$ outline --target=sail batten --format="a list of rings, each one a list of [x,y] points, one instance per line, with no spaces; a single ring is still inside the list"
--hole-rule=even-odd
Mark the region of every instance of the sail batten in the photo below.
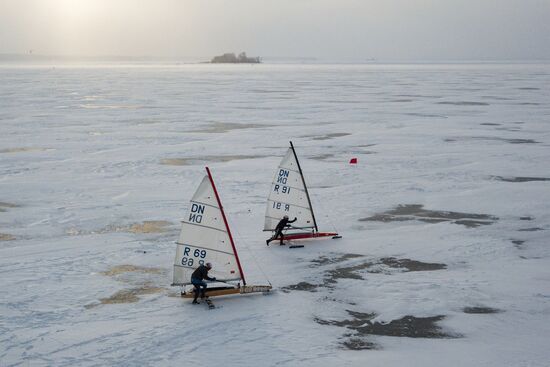
[[[200,249],[210,250],[214,252],[218,252],[227,254],[232,255],[234,254],[231,252],[224,251],[210,248],[209,247],[201,246]],[[176,242],[176,244],[187,246],[194,248],[198,248],[200,247],[190,245],[188,244]]]
[[[191,223],[183,221],[181,222],[184,223],[187,225],[195,225],[204,228],[206,228],[218,231],[225,232],[225,230],[223,229],[202,225],[198,225],[194,223]]]
[[[217,207],[208,203],[201,202],[192,200],[190,200],[190,203],[194,203],[207,206],[217,208]]]
[[[307,210],[311,209],[307,206],[299,206],[301,205],[294,204],[294,206],[305,209],[309,209]],[[268,202],[275,202],[275,203],[278,201],[268,199]],[[280,220],[281,218],[279,217],[278,219]]]
[[[285,185],[290,189],[297,190],[305,193],[306,189],[305,191],[304,188],[301,186],[299,186]]]
[[[282,164],[278,167],[283,168],[284,168],[292,172],[295,172],[300,174],[300,170],[296,169],[292,169],[291,167],[293,166],[289,166],[283,165]],[[291,149],[290,147],[289,149]]]

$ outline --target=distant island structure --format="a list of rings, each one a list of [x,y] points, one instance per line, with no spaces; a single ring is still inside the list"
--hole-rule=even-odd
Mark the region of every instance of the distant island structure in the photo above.
[[[220,56],[216,56],[212,58],[211,63],[261,63],[260,57],[247,57],[246,53],[245,52],[241,52],[237,57],[234,53],[226,53]]]

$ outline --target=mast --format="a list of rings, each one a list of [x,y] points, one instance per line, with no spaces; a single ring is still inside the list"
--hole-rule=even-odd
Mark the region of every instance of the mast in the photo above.
[[[290,141],[290,146],[293,152],[295,159],[297,163],[298,169],[301,176],[305,191],[309,206],[311,211],[313,222],[314,222],[315,232],[319,232],[317,224],[312,206],[309,194],[305,180],[303,174],[298,158],[293,145],[292,141]]]
[[[231,245],[233,249],[240,274],[243,281],[243,285],[246,285],[245,277],[244,276],[236,248],[233,239],[222,205],[215,185],[210,171],[208,167],[205,167],[210,181],[214,191],[222,216],[225,225],[229,236]]]

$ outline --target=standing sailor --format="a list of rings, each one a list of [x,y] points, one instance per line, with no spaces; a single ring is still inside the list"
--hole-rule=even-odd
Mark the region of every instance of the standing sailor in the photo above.
[[[280,236],[280,245],[284,245],[283,240],[284,238],[283,231],[286,227],[290,227],[289,223],[293,223],[297,220],[296,216],[292,221],[290,221],[288,216],[286,215],[280,220],[275,229],[275,233],[274,234],[270,239],[266,240],[266,245],[270,246],[269,245],[270,242]]]
[[[198,304],[197,298],[198,298],[200,292],[201,298],[205,298],[205,292],[207,287],[207,283],[203,280],[205,279],[210,281],[214,281],[217,279],[214,277],[209,277],[208,273],[212,268],[212,264],[208,262],[206,265],[201,265],[192,273],[191,278],[191,283],[195,286],[194,292],[195,296],[194,297],[193,304]]]

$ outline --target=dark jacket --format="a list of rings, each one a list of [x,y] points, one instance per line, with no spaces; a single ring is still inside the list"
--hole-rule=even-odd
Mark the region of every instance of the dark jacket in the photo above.
[[[191,278],[193,279],[197,279],[202,280],[204,279],[209,280],[211,281],[216,279],[208,276],[208,272],[209,270],[205,265],[201,265],[192,273]]]
[[[293,220],[289,220],[288,218],[283,218],[277,225],[275,230],[277,231],[281,231],[287,226],[289,226],[289,223],[292,223],[296,221],[297,220],[296,216]]]

